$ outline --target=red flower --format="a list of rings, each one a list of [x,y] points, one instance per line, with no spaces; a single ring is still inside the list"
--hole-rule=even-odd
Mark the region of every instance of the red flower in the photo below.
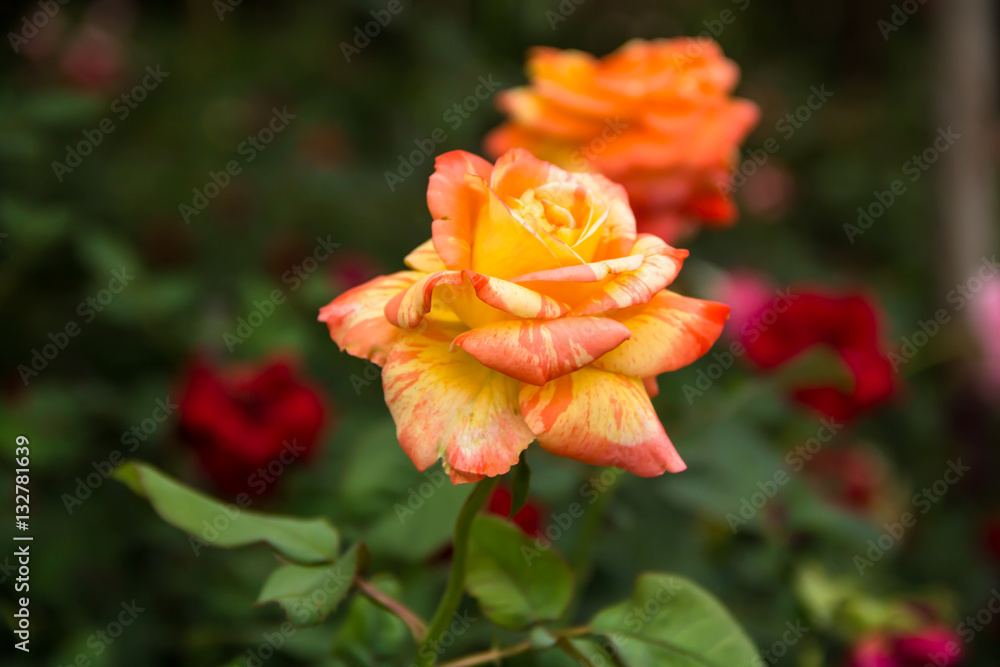
[[[861,293],[837,294],[805,288],[793,289],[787,293],[748,289],[744,283],[753,278],[741,277],[730,281],[724,290],[737,295],[754,294],[755,303],[738,305],[724,293],[722,300],[733,305],[732,329],[746,349],[746,358],[763,369],[776,369],[818,346],[827,346],[840,358],[853,379],[853,389],[848,393],[838,387],[822,385],[797,387],[793,394],[796,400],[833,419],[848,420],[890,398],[895,388],[894,370],[883,346],[879,311],[872,301]],[[741,311],[754,313],[741,321],[737,316]]]
[[[846,667],[899,667],[891,650],[881,636],[867,638],[861,642],[854,648]]]
[[[955,633],[947,629],[938,627],[929,627],[911,634],[890,636],[876,635],[865,638],[854,648],[846,667],[922,667],[931,664],[941,667],[953,667],[961,663],[963,655],[959,638]]]
[[[202,362],[196,362],[190,373],[180,402],[179,419],[181,437],[195,450],[203,468],[222,491],[234,496],[245,492],[256,496],[268,491],[287,466],[312,454],[325,420],[323,402],[318,392],[297,377],[287,362],[274,361],[262,367],[221,373]]]
[[[522,509],[512,518],[512,522],[518,526],[525,534],[532,536],[542,536],[544,527],[544,510],[541,505],[529,498]],[[511,510],[512,494],[507,488],[501,486],[496,488],[491,495],[487,507],[487,512],[507,519]]]
[[[894,637],[893,648],[901,664],[907,667],[922,667],[930,662],[938,667],[949,667],[960,664],[962,657],[962,652],[959,637],[949,629],[938,627],[931,627],[914,634]]]

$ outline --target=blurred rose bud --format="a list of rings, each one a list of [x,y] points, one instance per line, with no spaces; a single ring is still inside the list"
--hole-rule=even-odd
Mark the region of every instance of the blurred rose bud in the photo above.
[[[541,536],[545,527],[543,519],[545,512],[541,504],[530,497],[524,506],[511,520],[516,525],[527,535],[536,536]],[[498,486],[493,492],[487,504],[487,511],[492,514],[507,518],[511,510],[512,494],[506,487]]]
[[[71,40],[60,62],[60,69],[67,78],[78,87],[90,91],[101,91],[116,86],[121,80],[123,68],[123,49],[119,37],[102,27],[92,24],[85,24]]]

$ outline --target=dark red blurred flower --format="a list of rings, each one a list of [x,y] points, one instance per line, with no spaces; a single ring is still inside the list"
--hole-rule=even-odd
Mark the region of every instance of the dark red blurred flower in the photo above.
[[[511,520],[525,533],[532,536],[542,536],[544,527],[544,510],[539,503],[529,498],[525,505]],[[511,510],[512,494],[507,488],[500,486],[495,489],[491,495],[486,508],[489,513],[507,518]]]
[[[326,418],[323,399],[314,388],[298,377],[288,362],[274,361],[259,367],[220,372],[198,360],[191,369],[180,401],[179,422],[181,438],[194,449],[202,466],[221,491],[234,496],[244,492],[256,496],[270,491],[286,467],[312,455]]]
[[[895,390],[894,372],[882,339],[881,314],[871,299],[860,293],[837,294],[818,289],[793,288],[783,297],[780,292],[767,289],[748,289],[745,283],[759,280],[737,274],[722,289],[721,300],[733,306],[731,329],[745,347],[747,358],[758,367],[768,370],[776,369],[818,346],[828,347],[839,357],[853,379],[853,389],[848,392],[839,387],[824,385],[800,386],[792,393],[796,400],[833,419],[848,420],[890,398]],[[753,297],[754,304],[735,304],[728,295]],[[741,312],[754,313],[740,320],[735,316]]]
[[[124,63],[123,47],[120,39],[116,34],[97,25],[89,24],[84,26],[70,42],[60,62],[61,70],[68,79],[84,90],[98,91],[117,87],[123,75]]]
[[[868,637],[859,642],[852,652],[846,667],[924,667],[929,664],[938,667],[953,667],[961,663],[963,654],[958,636],[950,629],[932,626],[917,632],[890,636],[878,635]]]
[[[355,248],[347,248],[345,254],[339,257],[330,265],[329,274],[336,291],[345,291],[368,281],[383,272],[381,265],[376,259]]]
[[[877,509],[887,476],[884,464],[871,452],[859,447],[824,449],[817,452],[808,462],[803,471],[810,483],[817,487],[820,494],[832,502],[851,511],[868,514]]]
[[[996,566],[1000,568],[1000,512],[992,516],[987,522],[984,532],[983,537],[988,554],[991,556]]]

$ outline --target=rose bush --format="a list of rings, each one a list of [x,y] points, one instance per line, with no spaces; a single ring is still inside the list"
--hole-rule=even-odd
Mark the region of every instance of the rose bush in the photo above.
[[[513,147],[523,147],[542,158],[574,170],[595,170],[626,187],[641,230],[655,234],[671,242],[685,234],[696,219],[712,225],[730,225],[737,213],[726,190],[741,142],[756,124],[760,113],[755,103],[730,96],[739,79],[739,67],[725,57],[717,43],[709,39],[633,40],[602,59],[580,51],[538,47],[530,52],[527,66],[529,85],[500,93],[497,106],[511,119],[486,137],[486,152],[498,156]]]
[[[654,236],[638,233],[625,189],[598,174],[568,172],[517,148],[500,157],[495,166],[474,155],[457,150],[438,157],[428,190],[428,206],[433,217],[432,238],[405,258],[411,270],[378,277],[345,293],[321,310],[320,317],[342,350],[382,365],[385,398],[397,426],[399,443],[420,471],[441,459],[455,484],[506,473],[533,440],[552,453],[596,465],[614,465],[644,477],[683,470],[685,466],[660,424],[650,401],[658,374],[683,367],[703,355],[720,335],[729,306],[685,297],[665,289],[676,277],[688,252],[673,248]]]

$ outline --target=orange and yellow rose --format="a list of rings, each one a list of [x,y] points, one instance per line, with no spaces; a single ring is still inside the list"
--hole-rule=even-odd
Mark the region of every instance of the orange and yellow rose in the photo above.
[[[455,484],[506,473],[533,440],[552,453],[596,465],[614,465],[645,477],[686,468],[664,431],[649,400],[656,390],[655,375],[687,365],[705,353],[720,335],[729,306],[682,296],[665,289],[677,275],[688,251],[674,249],[655,236],[638,234],[625,190],[599,174],[567,172],[518,148],[503,155],[494,165],[474,155],[457,150],[438,157],[428,190],[428,205],[433,218],[432,237],[405,258],[411,270],[378,277],[345,293],[321,310],[320,317],[341,349],[381,365],[385,398],[397,426],[398,441],[420,471],[441,459]]]
[[[509,115],[509,122],[494,130],[486,139],[486,151],[496,157],[514,147],[524,147],[537,156],[573,170],[593,169],[627,188],[641,231],[654,233],[671,242],[688,233],[696,219],[712,225],[728,225],[735,219],[736,211],[726,191],[738,153],[738,146],[758,121],[759,112],[755,103],[730,96],[739,79],[739,69],[711,39],[684,38],[652,41],[633,40],[601,60],[583,51],[536,48],[530,52],[527,67],[529,85],[504,91],[497,98],[499,108]]]

